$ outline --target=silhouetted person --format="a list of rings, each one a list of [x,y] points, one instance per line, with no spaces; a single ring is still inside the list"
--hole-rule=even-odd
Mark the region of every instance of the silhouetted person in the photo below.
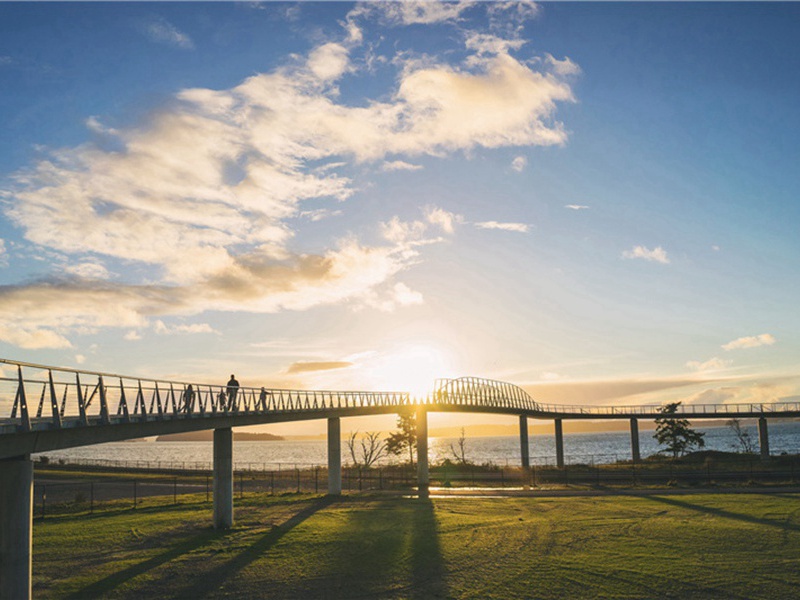
[[[239,386],[239,382],[235,379],[235,375],[231,374],[231,377],[227,384],[228,406],[229,410],[235,407],[235,403],[238,392]]]
[[[265,388],[262,386],[260,396],[260,402],[262,410],[266,411],[268,410],[267,401],[267,395],[272,396],[272,392],[267,392]]]
[[[186,389],[184,393],[184,409],[187,414],[193,411],[194,403],[194,392],[192,384],[189,384]]]

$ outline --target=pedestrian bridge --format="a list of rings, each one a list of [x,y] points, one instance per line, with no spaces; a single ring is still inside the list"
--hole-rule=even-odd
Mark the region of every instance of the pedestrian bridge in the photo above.
[[[0,359],[0,459],[78,446],[173,433],[282,422],[398,413],[403,411],[422,409],[426,412],[481,412],[559,421],[573,419],[652,419],[662,416],[657,405],[619,406],[576,406],[545,404],[536,401],[524,389],[509,383],[473,377],[437,380],[430,394],[418,397],[402,391],[335,391],[241,387],[234,390],[222,385],[183,381],[170,381],[48,366]],[[738,404],[681,405],[675,416],[685,418],[800,417],[800,403]]]
[[[78,446],[189,431],[214,430],[213,512],[215,528],[227,528],[233,525],[233,427],[315,419],[327,419],[329,494],[341,494],[341,417],[416,412],[418,494],[427,495],[428,484],[427,413],[432,412],[479,412],[518,416],[519,420],[521,465],[529,469],[528,418],[554,420],[557,466],[564,467],[563,419],[628,419],[630,423],[632,460],[639,461],[638,420],[660,418],[758,418],[761,454],[769,456],[767,418],[800,418],[800,403],[681,405],[676,413],[664,415],[656,405],[622,406],[570,406],[539,403],[521,388],[509,383],[473,377],[437,380],[430,395],[414,396],[406,392],[335,391],[238,387],[186,381],[168,381],[132,376],[55,367],[0,359],[0,582],[0,600],[31,597],[32,500],[33,472],[31,454]]]

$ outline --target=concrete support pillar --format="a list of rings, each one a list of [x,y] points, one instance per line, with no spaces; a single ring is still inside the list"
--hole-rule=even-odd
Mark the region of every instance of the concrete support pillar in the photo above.
[[[521,464],[524,469],[528,469],[530,466],[529,439],[528,432],[528,420],[527,415],[520,415],[519,420],[520,434]]]
[[[234,519],[233,502],[234,483],[233,478],[233,436],[231,428],[214,429],[213,446],[213,512],[214,528],[219,529],[227,529],[233,526]]]
[[[638,425],[638,420],[635,418],[631,418],[630,421],[631,448],[632,454],[632,461],[636,463],[640,462],[640,443]]]
[[[342,491],[341,450],[341,426],[339,417],[328,418],[328,495],[340,495]]]
[[[555,435],[556,455],[557,465],[560,469],[564,467],[564,457],[563,436],[562,419],[555,419]]]
[[[429,494],[429,477],[428,454],[427,408],[424,406],[419,406],[416,413],[417,439],[417,471],[419,498],[427,498]]]
[[[759,418],[758,425],[759,432],[760,454],[763,461],[769,459],[770,454],[769,443],[767,419],[763,416]]]
[[[27,600],[31,599],[32,566],[33,464],[28,455],[0,460],[0,600]]]

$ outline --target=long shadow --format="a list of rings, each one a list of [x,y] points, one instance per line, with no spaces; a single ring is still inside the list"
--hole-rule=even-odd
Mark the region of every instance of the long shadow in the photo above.
[[[336,501],[335,497],[325,496],[315,501],[311,504],[298,512],[289,519],[266,534],[245,550],[229,561],[204,574],[198,574],[195,584],[177,593],[174,597],[191,599],[202,598],[218,590],[223,584],[260,557],[277,543],[287,533],[320,510],[330,505]]]
[[[411,561],[411,573],[413,588],[409,590],[411,598],[428,599],[448,596],[448,588],[446,580],[446,568],[440,546],[434,505],[429,498],[419,498],[412,501],[416,505],[413,515],[411,537],[412,556]]]
[[[699,512],[725,518],[737,520],[753,524],[764,525],[787,531],[800,531],[800,525],[784,522],[778,522],[774,520],[760,518],[716,508],[708,507],[691,503],[686,501],[654,495],[646,495],[641,498],[658,502],[677,507],[689,509]]]
[[[121,585],[134,578],[173,560],[202,546],[215,539],[225,535],[225,532],[209,530],[169,549],[169,550],[140,563],[131,566],[121,571],[112,574],[68,596],[68,600],[77,600],[101,597]]]

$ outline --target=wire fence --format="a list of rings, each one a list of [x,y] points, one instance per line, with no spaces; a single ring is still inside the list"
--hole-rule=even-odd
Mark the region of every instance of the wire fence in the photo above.
[[[581,485],[592,487],[774,485],[795,484],[800,476],[800,456],[777,456],[767,462],[754,455],[742,455],[734,461],[709,458],[701,462],[684,463],[680,461],[604,464],[567,464],[562,468],[549,465],[534,465],[529,468],[447,464],[430,467],[430,486],[446,488],[472,487],[507,488]],[[136,509],[146,506],[209,503],[213,500],[213,476],[211,471],[191,470],[126,472],[116,477],[115,470],[97,470],[97,474],[69,473],[74,469],[60,467],[34,479],[34,516],[40,518],[60,514],[105,510]],[[328,469],[321,466],[301,467],[279,469],[239,469],[234,472],[234,495],[240,499],[252,494],[326,493],[328,483]],[[348,467],[342,468],[342,489],[346,492],[389,491],[412,491],[417,482],[416,470],[406,465],[381,468]]]

